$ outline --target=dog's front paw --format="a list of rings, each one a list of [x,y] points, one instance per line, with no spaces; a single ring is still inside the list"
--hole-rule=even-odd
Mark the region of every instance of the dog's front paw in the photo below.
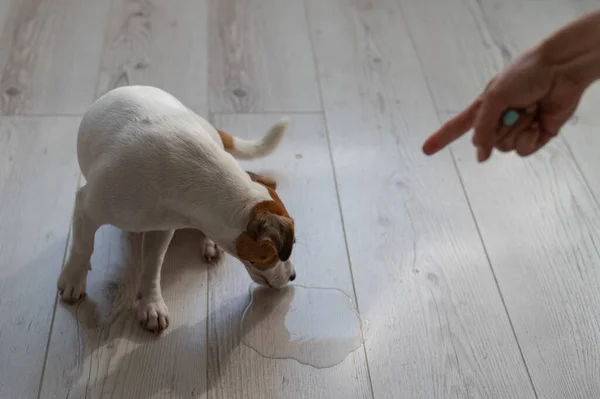
[[[224,251],[215,243],[211,240],[207,238],[204,242],[202,252],[203,250],[203,256],[206,262],[210,264],[218,262],[221,257]]]
[[[85,272],[82,277],[79,273],[72,273],[67,266],[61,273],[57,283],[58,289],[62,300],[70,304],[75,303],[85,295],[87,274]]]
[[[147,297],[141,297],[138,304],[137,316],[140,323],[144,328],[155,333],[157,335],[159,334],[167,328],[169,324],[169,311],[162,297],[157,298]]]

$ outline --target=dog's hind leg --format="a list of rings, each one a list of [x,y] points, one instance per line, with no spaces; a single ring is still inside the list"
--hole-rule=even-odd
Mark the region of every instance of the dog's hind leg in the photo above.
[[[84,186],[77,191],[73,217],[72,234],[72,243],[69,256],[67,261],[63,268],[57,283],[59,291],[63,300],[69,303],[74,303],[85,295],[86,282],[88,270],[90,269],[90,259],[94,249],[94,241],[95,233],[98,229],[101,226],[91,218],[86,210],[86,187]]]
[[[149,231],[143,233],[142,250],[142,267],[138,290],[138,319],[143,327],[158,334],[168,327],[169,323],[169,318],[168,309],[163,299],[160,282],[161,278],[161,268],[170,242],[174,234],[174,230],[166,231]]]

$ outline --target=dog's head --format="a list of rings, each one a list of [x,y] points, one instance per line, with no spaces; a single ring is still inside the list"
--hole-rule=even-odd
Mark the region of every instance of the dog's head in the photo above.
[[[295,240],[294,223],[276,192],[276,184],[274,180],[248,172],[253,181],[264,186],[271,196],[271,200],[260,202],[253,207],[246,229],[236,240],[235,244],[237,257],[242,261],[253,281],[262,285],[279,288],[294,280],[296,276],[294,268],[290,258]]]

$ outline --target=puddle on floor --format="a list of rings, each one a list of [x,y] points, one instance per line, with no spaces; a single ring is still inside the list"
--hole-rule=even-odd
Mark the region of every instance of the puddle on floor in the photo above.
[[[293,359],[302,364],[320,368],[332,367],[342,362],[348,355],[361,347],[363,343],[364,329],[367,325],[366,320],[359,315],[351,298],[341,290],[333,288],[317,288],[298,285],[289,285],[277,290],[267,288],[252,284],[250,288],[250,301],[242,316],[241,327],[242,342],[264,357],[274,359]]]

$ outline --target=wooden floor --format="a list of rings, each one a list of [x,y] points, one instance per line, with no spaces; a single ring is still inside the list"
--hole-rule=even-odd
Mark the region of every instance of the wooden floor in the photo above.
[[[562,24],[600,4],[598,0],[56,0],[2,0],[0,12],[0,398],[388,398],[399,399],[494,398],[600,398],[600,156],[600,89],[591,89],[561,138],[532,158],[501,155],[479,166],[468,137],[431,159],[419,151],[425,137],[474,98],[494,73],[525,49]],[[132,310],[135,275],[139,261],[140,238],[106,226],[98,232],[86,300],[71,308],[57,301],[56,282],[68,245],[74,193],[81,180],[74,148],[79,119],[93,99],[116,86],[145,83],[163,88],[221,128],[246,137],[257,137],[283,114],[291,116],[293,128],[275,155],[252,163],[252,168],[278,177],[282,196],[296,219],[299,238],[294,255],[300,284],[339,288],[353,296],[369,324],[365,346],[331,369],[317,369],[289,360],[267,360],[239,341],[240,314],[247,302],[250,279],[239,263],[229,257],[217,266],[202,265],[195,231],[178,232],[164,266],[164,297],[171,311],[171,327],[158,339],[140,329]]]

